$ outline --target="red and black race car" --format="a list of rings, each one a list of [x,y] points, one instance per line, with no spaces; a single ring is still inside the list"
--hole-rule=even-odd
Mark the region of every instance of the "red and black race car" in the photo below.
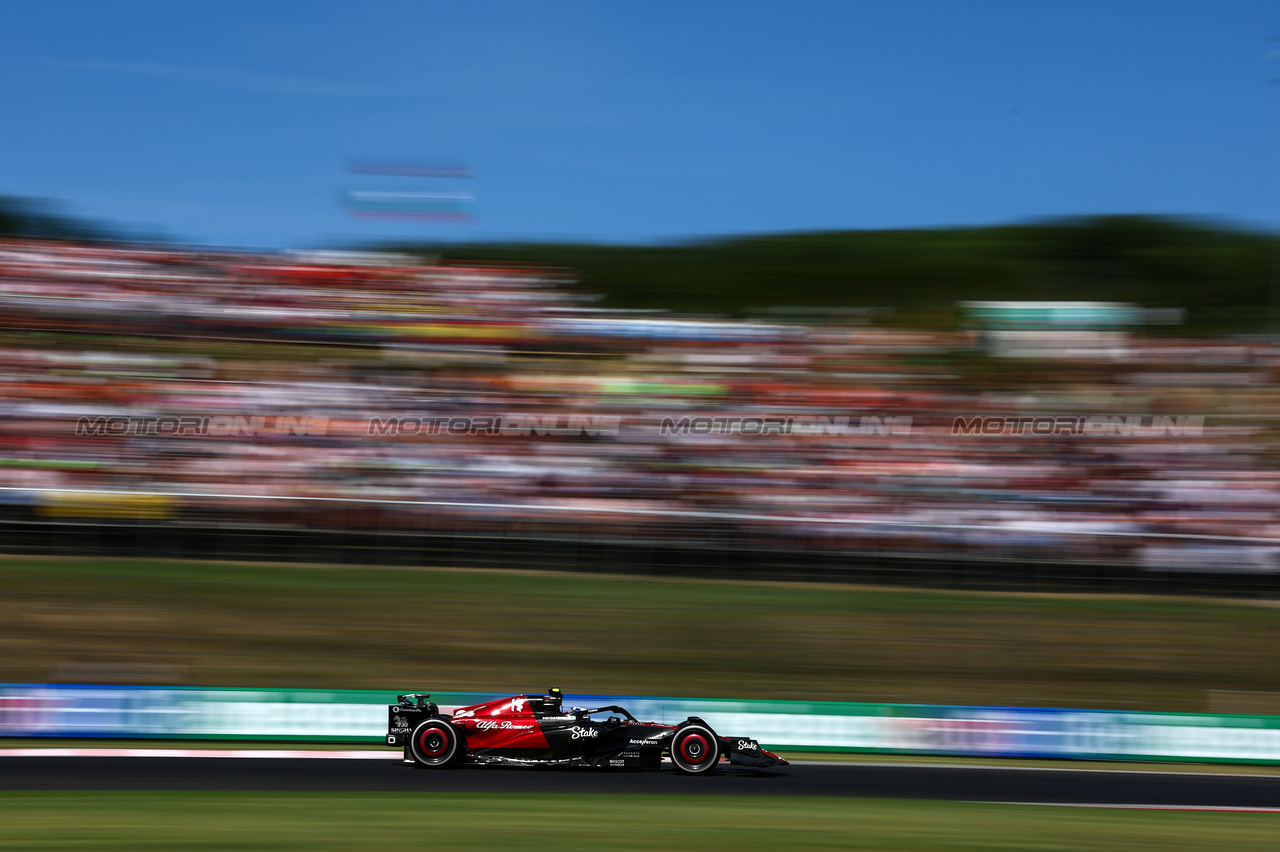
[[[758,768],[788,764],[786,760],[761,748],[755,739],[719,736],[704,720],[692,716],[676,726],[641,722],[620,706],[562,709],[562,692],[553,688],[545,695],[519,695],[457,709],[452,715],[442,714],[426,693],[400,694],[397,704],[390,705],[386,745],[404,748],[405,759],[422,767],[441,768],[464,763],[520,765],[555,765],[658,770],[665,755],[678,772],[695,775],[708,773],[724,759],[735,765]],[[607,718],[592,718],[607,713]]]

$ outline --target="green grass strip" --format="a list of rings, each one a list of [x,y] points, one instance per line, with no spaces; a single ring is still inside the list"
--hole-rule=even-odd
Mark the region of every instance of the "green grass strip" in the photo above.
[[[1277,818],[1275,814],[1125,811],[923,801],[820,798],[636,795],[590,795],[298,793],[113,792],[0,792],[0,850],[168,850],[285,850],[452,849],[539,852],[543,850],[712,850],[735,849],[822,850],[1163,850],[1274,850]]]
[[[522,692],[560,686],[569,694],[596,694],[1074,707],[1175,712],[1280,712],[1280,609],[1267,602],[1112,596],[1046,595],[857,587],[846,585],[665,579],[570,573],[71,559],[0,560],[0,682],[79,681],[237,687]]]

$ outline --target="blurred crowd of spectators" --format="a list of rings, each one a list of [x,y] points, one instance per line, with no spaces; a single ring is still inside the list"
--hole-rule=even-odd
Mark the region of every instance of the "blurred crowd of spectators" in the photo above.
[[[977,333],[928,331],[838,321],[797,323],[697,320],[599,309],[566,274],[544,270],[447,266],[384,254],[269,255],[11,241],[0,245],[0,496],[9,512],[62,517],[210,519],[370,529],[553,529],[579,536],[684,540],[717,537],[732,545],[1127,561],[1163,568],[1275,570],[1280,562],[1280,475],[1272,465],[1280,347],[1270,342],[1130,337],[1103,357],[1081,360],[1001,359],[982,352]],[[954,418],[982,416],[1204,416],[1198,435],[956,434]],[[397,418],[518,418],[565,424],[573,416],[613,426],[589,431],[463,429],[411,435],[369,425]],[[686,417],[799,417],[824,426],[786,434],[672,433],[662,423]],[[85,418],[221,418],[244,427],[215,434],[86,433]]]

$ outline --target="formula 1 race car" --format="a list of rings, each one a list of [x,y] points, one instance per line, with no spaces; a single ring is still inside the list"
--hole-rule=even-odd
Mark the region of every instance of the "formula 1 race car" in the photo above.
[[[562,693],[553,687],[546,695],[520,695],[460,708],[451,715],[442,714],[426,693],[398,695],[398,704],[390,705],[386,745],[404,748],[405,759],[422,767],[442,768],[463,763],[552,766],[583,766],[636,769],[659,769],[663,757],[667,755],[677,772],[698,776],[714,769],[723,759],[734,765],[758,768],[787,765],[787,761],[761,748],[755,739],[719,736],[703,719],[690,717],[676,726],[641,722],[620,706],[562,710]],[[611,714],[604,720],[593,718],[594,714]]]

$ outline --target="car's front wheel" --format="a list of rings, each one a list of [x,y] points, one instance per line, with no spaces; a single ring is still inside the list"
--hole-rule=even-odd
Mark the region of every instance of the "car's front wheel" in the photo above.
[[[410,743],[410,751],[414,760],[420,765],[432,768],[441,768],[447,766],[456,759],[459,749],[459,740],[457,732],[448,722],[441,719],[428,719],[419,724],[413,733]]]
[[[707,727],[696,724],[690,724],[678,730],[671,740],[670,757],[676,770],[684,774],[696,775],[708,772],[718,764],[720,757],[719,743],[714,733]]]

